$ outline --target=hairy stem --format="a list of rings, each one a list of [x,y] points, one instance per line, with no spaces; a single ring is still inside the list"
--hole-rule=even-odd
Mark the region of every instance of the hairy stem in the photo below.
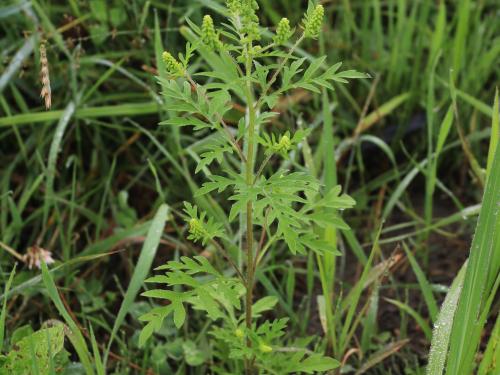
[[[246,278],[246,313],[245,320],[247,329],[250,330],[252,326],[252,311],[253,297],[254,275],[255,270],[253,256],[254,239],[253,234],[253,202],[249,201],[246,208],[246,249],[247,255]],[[256,120],[256,110],[254,104],[254,100],[251,81],[247,78],[246,89],[246,98],[248,110],[248,115],[247,152],[245,170],[245,179],[247,185],[253,185],[254,181],[255,126]],[[246,77],[250,78],[252,66],[251,58],[247,52],[246,71]],[[252,361],[246,361],[246,373],[249,375],[253,373],[252,365]],[[247,338],[247,346],[250,347],[252,342]]]

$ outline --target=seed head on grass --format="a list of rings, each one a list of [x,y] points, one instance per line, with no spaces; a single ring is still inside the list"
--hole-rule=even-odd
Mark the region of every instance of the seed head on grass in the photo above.
[[[46,51],[45,43],[43,41],[40,45],[40,65],[41,63],[40,77],[42,85],[42,89],[40,95],[44,99],[46,110],[50,109],[51,105],[51,92],[49,72],[49,66]]]

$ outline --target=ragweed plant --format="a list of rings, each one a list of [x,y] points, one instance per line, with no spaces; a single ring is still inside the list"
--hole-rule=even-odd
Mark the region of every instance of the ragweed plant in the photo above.
[[[228,21],[222,30],[216,29],[213,19],[207,14],[200,26],[189,23],[198,41],[187,44],[185,53],[176,57],[164,51],[163,60],[167,78],[159,78],[167,108],[176,115],[160,124],[175,126],[192,126],[196,132],[212,133],[217,140],[209,151],[202,154],[195,172],[203,171],[208,179],[197,192],[198,196],[228,191],[231,204],[226,220],[222,222],[189,203],[185,203],[184,211],[188,226],[189,239],[224,257],[232,273],[221,272],[204,256],[182,257],[156,269],[166,273],[147,279],[150,283],[166,284],[169,289],[155,289],[144,292],[144,296],[168,300],[169,304],[154,309],[142,317],[146,324],[139,339],[142,344],[155,331],[160,329],[165,318],[171,316],[176,327],[180,328],[185,323],[187,306],[205,312],[211,322],[210,331],[214,356],[218,358],[214,367],[222,373],[282,373],[324,371],[337,367],[339,363],[333,359],[311,351],[295,343],[292,351],[279,345],[287,328],[287,319],[264,320],[261,313],[274,307],[278,299],[270,296],[254,301],[255,274],[263,255],[282,241],[293,255],[312,251],[320,255],[327,253],[337,254],[336,244],[327,242],[317,233],[326,225],[345,224],[334,212],[352,207],[355,202],[338,187],[324,193],[321,182],[301,168],[295,171],[279,168],[273,171],[270,161],[274,158],[286,158],[310,133],[306,130],[286,131],[279,134],[268,126],[280,113],[273,111],[280,97],[291,91],[301,89],[318,93],[323,89],[333,89],[333,83],[346,83],[348,78],[365,78],[364,74],[352,70],[340,71],[341,62],[326,68],[325,57],[309,59],[296,56],[297,46],[306,39],[315,39],[319,36],[324,15],[323,6],[310,3],[301,25],[293,30],[288,19],[282,18],[269,38],[260,25],[257,13],[258,5],[255,0],[227,0]],[[189,63],[195,52],[209,59],[208,63],[218,67],[214,71],[194,72]],[[245,113],[237,121],[237,130],[227,124],[226,119],[235,104],[246,107]],[[195,76],[207,80],[202,84]]]

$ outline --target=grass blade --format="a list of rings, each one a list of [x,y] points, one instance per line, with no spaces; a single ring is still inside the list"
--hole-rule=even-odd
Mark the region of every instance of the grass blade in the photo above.
[[[465,278],[463,290],[459,300],[457,311],[451,334],[450,353],[447,368],[447,374],[467,374],[471,372],[473,367],[475,354],[478,347],[480,337],[477,333],[483,330],[484,322],[480,317],[485,313],[480,311],[485,305],[487,299],[497,279],[500,268],[500,217],[499,213],[500,191],[500,152],[497,148],[491,167],[491,173],[487,180],[486,188],[476,230],[471,247],[468,267]]]
[[[492,115],[492,125],[490,143],[489,148],[487,165],[486,174],[488,176],[491,169],[491,166],[493,162],[494,154],[498,144],[500,137],[499,113],[499,100],[498,87],[496,90],[493,108]]]
[[[85,340],[77,325],[68,312],[65,307],[58,292],[58,291],[51,274],[48,269],[46,263],[41,261],[42,277],[45,287],[50,298],[70,329],[71,333],[72,342],[83,366],[87,375],[93,375],[94,373],[90,354],[89,354]]]
[[[403,340],[388,344],[370,356],[363,365],[358,371],[356,371],[355,375],[360,375],[365,373],[371,368],[378,364],[387,358],[401,349],[405,345],[410,341],[407,339]]]
[[[136,266],[133,273],[132,277],[114,324],[106,352],[104,358],[104,367],[105,367],[111,346],[118,330],[130,309],[134,300],[150,270],[153,261],[159,244],[169,209],[167,205],[163,203],[158,210],[153,220],[149,229]]]
[[[35,38],[33,37],[28,38],[23,45],[17,52],[13,57],[11,62],[0,77],[0,95],[11,80],[22,65],[23,61],[33,52]]]
[[[15,274],[17,264],[16,262],[11,272],[8,280],[5,286],[4,295],[4,303],[3,303],[1,312],[0,317],[0,350],[2,349],[5,335],[5,324],[7,308],[7,296]]]
[[[434,326],[428,364],[426,372],[427,375],[442,375],[445,365],[449,344],[453,320],[456,310],[458,299],[462,289],[466,267],[466,263],[455,278],[449,290],[443,303],[439,314]]]
[[[142,103],[127,103],[114,105],[91,107],[81,108],[76,110],[74,116],[79,119],[84,119],[93,118],[114,116],[118,117],[123,116],[135,116],[158,113],[160,106],[157,102],[144,102]],[[0,118],[0,128],[15,125],[22,125],[41,122],[54,121],[58,119],[63,115],[64,111],[60,110],[55,110],[53,111],[28,113],[4,117]]]
[[[92,326],[91,324],[90,326],[90,335],[93,353],[94,355],[94,359],[97,375],[105,375],[105,370],[104,365],[101,358],[99,349],[94,333]]]
[[[55,131],[49,152],[47,169],[46,192],[46,196],[44,210],[44,222],[46,222],[50,205],[53,199],[53,187],[56,170],[56,166],[57,156],[60,150],[61,143],[67,126],[76,109],[74,102],[70,102],[65,109],[61,116]]]
[[[427,323],[420,314],[408,305],[402,302],[395,300],[387,298],[385,298],[386,301],[398,307],[398,308],[406,313],[415,319],[415,320],[423,331],[426,337],[426,338],[430,340],[432,336],[432,332],[428,324]]]
[[[498,372],[500,364],[498,360],[500,357],[500,317],[497,317],[497,319],[485,351],[478,371],[478,375],[486,375],[495,373],[495,369],[497,373]]]
[[[416,276],[425,301],[431,318],[432,322],[435,322],[439,310],[430,285],[423,271],[419,265],[417,261],[410,250],[409,250],[407,245],[403,242],[403,248],[409,260],[411,266]]]

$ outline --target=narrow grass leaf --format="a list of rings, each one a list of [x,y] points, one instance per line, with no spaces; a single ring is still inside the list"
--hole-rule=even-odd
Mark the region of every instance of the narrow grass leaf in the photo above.
[[[407,243],[403,243],[403,248],[407,256],[411,266],[415,274],[426,303],[432,322],[435,322],[439,311],[435,298],[432,292],[432,288],[419,264],[406,244]]]
[[[490,172],[494,157],[495,151],[499,142],[500,137],[499,114],[499,98],[498,87],[495,93],[495,97],[493,106],[492,111],[492,124],[490,140],[488,156],[487,163],[486,175],[488,176]]]
[[[449,347],[449,343],[453,321],[457,306],[457,303],[462,289],[465,272],[468,265],[464,264],[454,280],[446,296],[434,326],[429,357],[429,360],[426,371],[426,375],[442,375],[444,370]]]
[[[117,332],[131,308],[136,296],[149,272],[157,250],[170,207],[163,203],[158,210],[153,220],[149,229],[138,260],[126,293],[115,320],[107,348],[104,358],[104,364],[106,364],[110,349]]]
[[[478,375],[486,375],[491,374],[498,373],[500,369],[500,316],[497,317],[495,325],[492,331],[485,351],[478,370]]]
[[[413,318],[414,318],[424,333],[427,339],[431,340],[432,336],[432,332],[428,324],[422,316],[410,306],[402,302],[393,299],[385,298],[385,300],[392,304],[396,306],[401,310],[405,312]]]
[[[5,88],[15,75],[22,65],[24,60],[32,53],[34,46],[35,38],[36,37],[32,36],[26,40],[23,45],[16,53],[12,58],[11,62],[3,72],[3,73],[0,77],[0,95]]]
[[[41,261],[42,277],[45,287],[50,298],[69,327],[73,337],[72,341],[79,358],[84,368],[87,375],[93,375],[94,372],[92,364],[85,340],[77,325],[66,309],[59,295],[58,291],[51,274],[48,269],[46,263]]]
[[[3,347],[4,340],[5,334],[5,324],[7,308],[7,296],[9,291],[15,274],[17,264],[16,262],[9,276],[9,278],[5,286],[4,293],[4,299],[1,312],[0,315],[0,351]]]
[[[53,137],[49,152],[47,169],[46,190],[46,198],[44,204],[44,222],[46,222],[48,215],[49,208],[52,202],[53,194],[53,187],[56,170],[56,166],[57,156],[60,150],[62,140],[67,126],[76,109],[74,102],[70,102],[66,107],[60,118]]]
[[[90,335],[93,353],[94,355],[94,361],[97,374],[98,375],[105,375],[105,371],[103,362],[102,361],[98,345],[95,336],[92,326],[91,324],[90,327]]]
[[[463,290],[458,303],[457,311],[451,334],[450,354],[448,359],[447,374],[470,373],[474,364],[474,357],[479,344],[480,336],[478,332],[482,331],[484,324],[481,318],[481,308],[485,306],[486,301],[497,279],[500,268],[500,175],[500,151],[497,147],[491,168],[491,173],[488,177],[482,205],[475,234],[472,242],[469,259],[469,263],[465,277]]]
[[[376,352],[372,354],[355,374],[355,375],[359,375],[363,374],[371,368],[382,362],[382,361],[398,351],[405,345],[410,341],[406,339],[391,343],[386,345]]]
[[[398,107],[403,103],[411,97],[410,93],[405,93],[397,96],[391,99],[366,116],[358,126],[357,130],[356,128],[357,133],[363,133],[380,120],[394,111]]]

